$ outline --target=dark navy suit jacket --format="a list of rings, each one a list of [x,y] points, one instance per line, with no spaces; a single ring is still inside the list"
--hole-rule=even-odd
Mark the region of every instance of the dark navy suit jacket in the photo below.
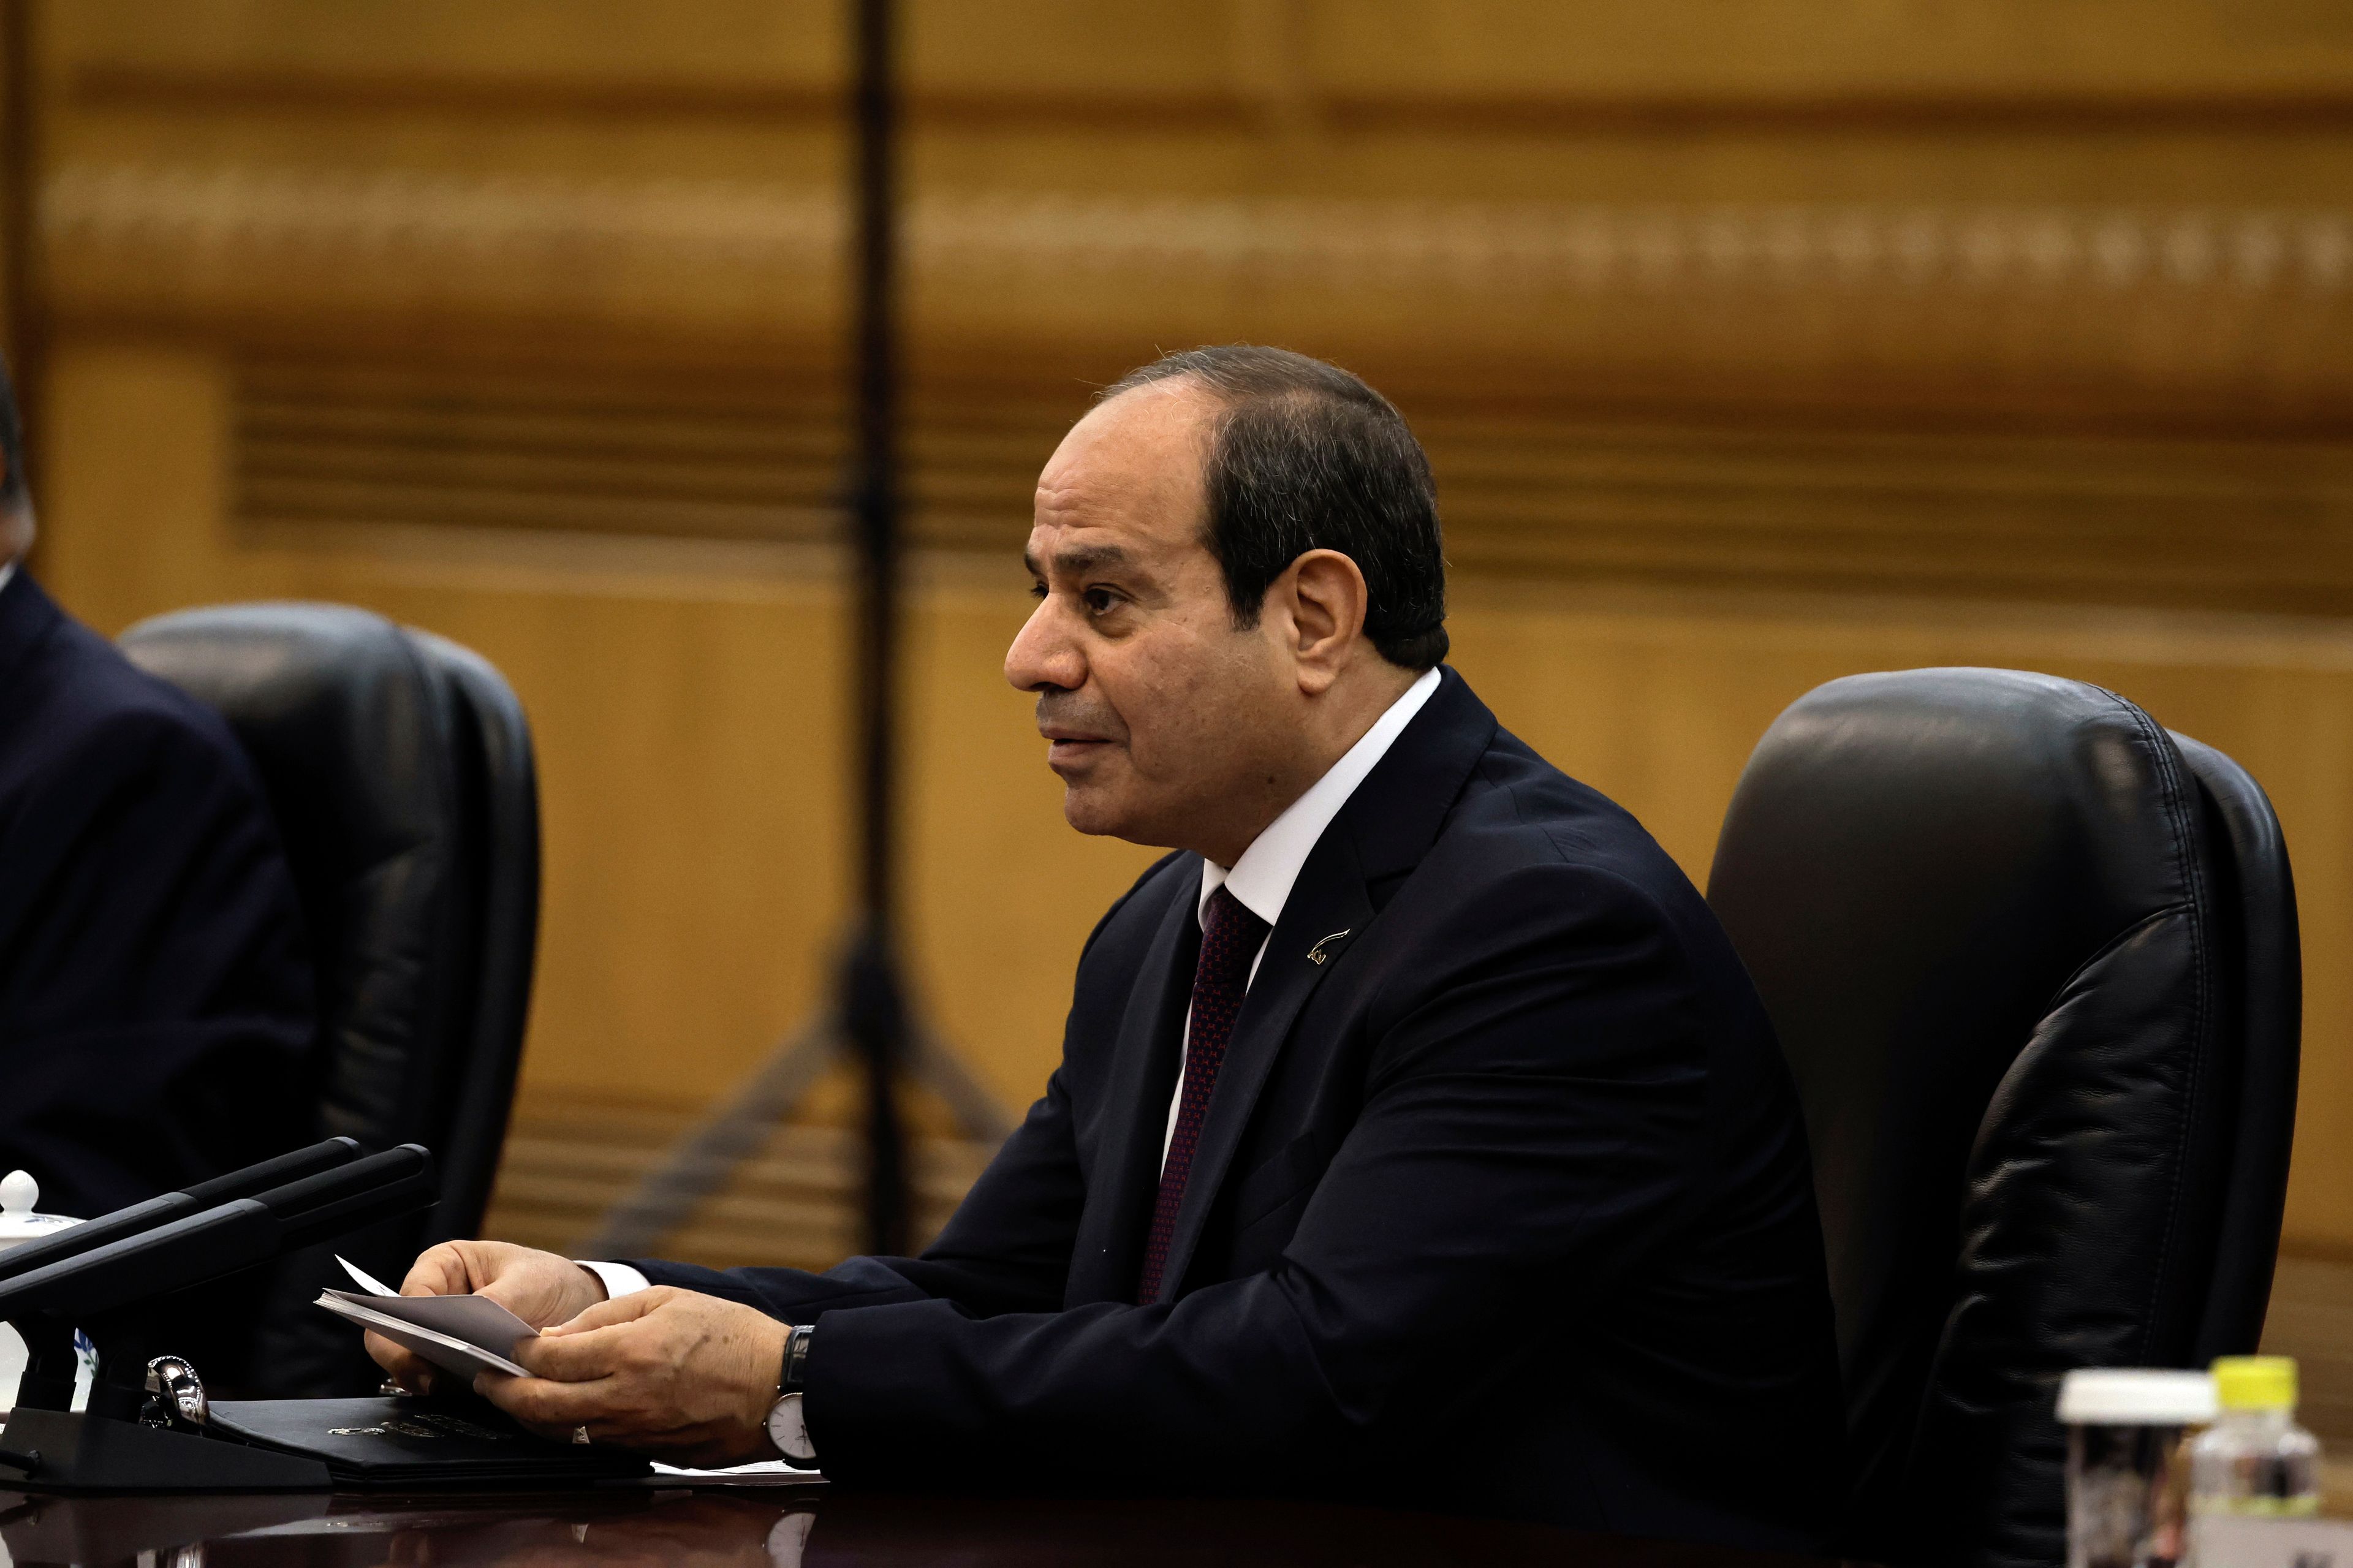
[[[295,886],[248,759],[217,714],[132,666],[111,644],[66,616],[21,567],[0,590],[0,1172],[22,1166],[42,1184],[42,1208],[88,1217],[232,1169],[304,1142],[315,1120],[313,973],[305,949]]]
[[[1157,1300],[1134,1303],[1197,950],[1198,856],[1164,858],[1102,921],[1081,958],[1060,1066],[1027,1118],[921,1259],[856,1258],[825,1274],[640,1263],[649,1276],[818,1323],[807,1366],[806,1417],[825,1469],[846,1480],[1279,1491],[1442,1508],[1623,1531],[1766,1546],[1817,1547],[1843,1488],[1840,1400],[1827,1286],[1799,1110],[1767,1022],[1738,958],[1689,880],[1630,816],[1511,737],[1453,671],[1342,809],[1304,865],[1246,996],[1210,1105]]]

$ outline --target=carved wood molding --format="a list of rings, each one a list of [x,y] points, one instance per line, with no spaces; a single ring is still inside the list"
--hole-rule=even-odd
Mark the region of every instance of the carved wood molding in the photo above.
[[[275,111],[344,119],[381,115],[456,115],[471,123],[484,121],[702,121],[738,126],[835,132],[847,113],[846,93],[830,82],[554,77],[516,72],[302,70],[280,68],[197,70],[106,62],[83,65],[68,75],[61,96],[66,107],[80,111],[217,115]],[[1078,89],[1036,93],[916,87],[907,93],[906,113],[915,131],[1247,130],[1263,122],[1265,106],[1241,91],[1183,90],[1139,93]],[[2341,121],[2353,122],[2353,95],[2337,106]]]
[[[2353,128],[2353,91],[2339,86],[2236,87],[2202,85],[1954,89],[1596,91],[1588,89],[1365,91],[1307,80],[1293,87],[1294,107],[1319,129],[1345,135],[1546,136],[1643,133],[1913,132],[2341,132]],[[149,63],[91,61],[67,73],[60,97],[69,110],[99,113],[233,115],[265,111],[346,118],[385,115],[462,116],[466,121],[696,121],[830,131],[840,125],[846,103],[839,84],[812,80],[716,80],[448,70],[366,71],[345,68],[182,68]],[[1271,108],[1264,92],[1161,87],[1143,91],[955,88],[914,82],[906,92],[906,113],[914,132],[1256,131],[1267,128]]]
[[[2333,427],[2353,416],[2353,212],[1779,204],[1659,206],[1197,199],[985,192],[919,195],[907,226],[913,337],[939,355],[1062,354],[1116,363],[1165,343],[1250,338],[1291,343],[1413,381],[1415,365],[1445,366],[1460,390],[1577,402],[2184,419],[2261,428]],[[257,322],[331,342],[364,324],[495,321],[557,336],[586,327],[755,355],[833,336],[840,223],[828,191],[744,183],[70,163],[53,173],[41,207],[47,276],[68,319],[164,321],[231,332]]]

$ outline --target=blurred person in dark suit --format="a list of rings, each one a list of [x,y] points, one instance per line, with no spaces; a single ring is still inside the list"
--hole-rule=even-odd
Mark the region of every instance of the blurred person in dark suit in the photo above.
[[[308,1141],[315,1120],[313,985],[294,882],[250,762],[219,716],[173,687],[135,668],[111,643],[66,615],[26,571],[34,522],[12,390],[0,382],[0,1172],[23,1167],[40,1183],[43,1208],[87,1217],[218,1174]]]
[[[1427,459],[1394,407],[1345,371],[1282,351],[1239,347],[1178,353],[1132,374],[1071,429],[1040,477],[1027,559],[1039,603],[1006,658],[1008,679],[1030,693],[1073,826],[1174,848],[1107,912],[1081,955],[1060,1068],[935,1243],[920,1258],[855,1258],[829,1271],[575,1262],[497,1243],[446,1243],[421,1257],[406,1290],[489,1293],[549,1332],[514,1351],[533,1376],[480,1379],[486,1395],[538,1429],[707,1464],[785,1453],[849,1482],[1261,1491],[1391,1501],[1758,1547],[1818,1548],[1843,1489],[1841,1401],[1820,1239],[1795,1091],[1744,967],[1694,888],[1632,817],[1514,739],[1450,668],[1440,531]],[[404,1383],[430,1385],[432,1369],[379,1340],[371,1348]]]

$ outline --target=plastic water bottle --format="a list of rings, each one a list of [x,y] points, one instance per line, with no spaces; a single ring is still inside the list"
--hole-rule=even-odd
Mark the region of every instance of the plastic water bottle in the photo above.
[[[2216,1408],[2211,1379],[2206,1373],[2169,1369],[2087,1368],[2068,1372],[2062,1382],[2056,1414],[2069,1430],[2067,1476],[2069,1568],[2171,1568],[2185,1555],[2188,1518],[2187,1431],[2214,1419]]]
[[[2304,1517],[2316,1515],[2320,1503],[2319,1444],[2313,1435],[2293,1420],[2297,1395],[2296,1363],[2292,1358],[2254,1356],[2219,1358],[2211,1367],[2220,1415],[2214,1424],[2194,1440],[2191,1450],[2191,1507],[2194,1514]]]

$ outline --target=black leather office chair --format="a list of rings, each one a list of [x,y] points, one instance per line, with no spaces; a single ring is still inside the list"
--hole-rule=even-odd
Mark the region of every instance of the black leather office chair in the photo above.
[[[438,1156],[441,1198],[430,1213],[385,1226],[322,1253],[290,1260],[265,1307],[248,1379],[268,1393],[332,1394],[374,1385],[354,1334],[309,1304],[322,1284],[339,1283],[327,1253],[339,1250],[395,1284],[421,1246],[478,1232],[503,1141],[522,1042],[534,953],[540,875],[536,789],[529,730],[517,700],[492,666],[458,645],[353,607],[309,604],[250,604],[191,610],[142,622],[120,639],[131,659],[222,711],[255,761],[286,843],[318,968],[323,1022],[318,1124],[300,1140],[345,1133],[374,1148],[414,1140]]]
[[[2057,1379],[2076,1365],[2193,1366],[2255,1345],[2267,1303],[2292,1133],[2300,1021],[2300,976],[2292,884],[2279,827],[2261,788],[2225,755],[2168,732],[2122,698],[2082,683],[2012,671],[1957,668],[1856,676],[1820,687],[1784,711],[1757,747],[1726,815],[1708,894],[1755,977],[1797,1078],[1809,1124],[1845,1372],[1856,1489],[1848,1550],[1898,1563],[2053,1564],[2063,1561],[2063,1436],[2053,1412]]]

